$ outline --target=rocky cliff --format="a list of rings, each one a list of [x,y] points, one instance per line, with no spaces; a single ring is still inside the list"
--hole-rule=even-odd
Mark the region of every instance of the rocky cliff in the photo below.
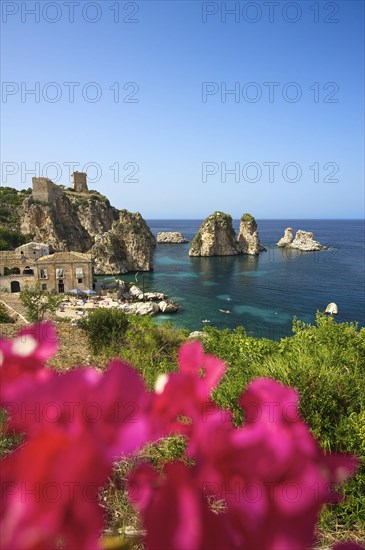
[[[89,250],[93,243],[92,237],[80,222],[77,211],[73,206],[64,192],[60,191],[54,193],[53,201],[48,203],[35,200],[32,195],[23,201],[22,214],[20,224],[20,231],[24,234],[34,234],[34,240],[40,242],[44,242],[48,244],[56,251],[74,250],[75,251],[85,252]]]
[[[238,245],[239,251],[243,254],[258,255],[260,251],[265,251],[266,249],[261,245],[257,229],[257,224],[255,218],[250,214],[246,213],[241,217],[240,224],[238,239]]]
[[[35,241],[48,243],[54,251],[63,251],[72,250],[82,252],[91,252],[95,258],[96,274],[116,274],[136,270],[144,271],[152,269],[155,240],[145,221],[139,213],[131,213],[125,210],[120,211],[112,206],[107,198],[95,191],[78,193],[74,191],[51,184],[52,198],[44,201],[36,200],[33,194],[24,194],[24,198],[18,208],[17,225],[16,229],[23,235],[31,235]]]
[[[223,256],[236,255],[239,253],[236,239],[236,235],[232,223],[232,217],[225,213],[216,211],[205,219],[193,240],[189,252],[189,256]]]
[[[115,222],[110,230],[101,235],[96,236],[94,245],[91,249],[91,253],[95,259],[95,274],[112,274],[125,273],[128,271],[147,271],[153,269],[153,253],[155,245],[155,239],[148,226],[140,213],[132,213],[122,209],[119,214],[119,220]]]
[[[114,222],[119,219],[119,210],[111,206],[109,201],[106,197],[94,193],[90,193],[87,195],[75,194],[74,192],[68,194],[68,198],[83,228],[88,232],[91,237],[95,237],[111,229]]]

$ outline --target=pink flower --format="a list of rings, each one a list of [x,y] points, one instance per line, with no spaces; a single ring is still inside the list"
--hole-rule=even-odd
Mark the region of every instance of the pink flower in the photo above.
[[[100,547],[99,540],[103,526],[103,515],[98,500],[99,488],[104,485],[111,470],[111,465],[97,449],[91,433],[70,434],[56,426],[39,433],[20,448],[7,457],[2,464],[0,528],[2,533],[2,549],[7,550],[35,550],[41,548],[58,549],[61,541],[66,548],[88,549]]]
[[[206,497],[200,490],[199,486],[194,478],[194,468],[190,468],[181,462],[167,463],[161,476],[155,470],[147,465],[141,465],[131,474],[128,480],[128,489],[130,499],[141,513],[143,518],[144,526],[147,530],[146,541],[148,550],[160,550],[166,548],[170,550],[216,550],[241,548],[240,543],[240,538],[230,524],[225,514],[215,514],[209,507]]]
[[[86,431],[93,435],[94,444],[112,461],[123,454],[131,452],[145,444],[150,437],[149,423],[146,409],[149,402],[149,395],[139,374],[130,367],[118,360],[111,362],[106,372],[99,372],[91,368],[80,368],[61,374],[50,370],[48,375],[41,383],[19,388],[15,399],[8,408],[10,413],[9,428],[18,431],[26,431],[32,438],[45,430],[60,429],[71,436],[81,434]]]
[[[44,369],[47,360],[51,358],[55,353],[57,349],[57,338],[55,330],[51,323],[47,322],[34,325],[21,330],[18,334],[15,339],[0,340],[0,402],[10,401],[15,397],[18,387],[23,387],[36,379],[41,380],[48,375],[48,371]]]
[[[196,433],[196,464],[201,465],[199,475],[201,482],[211,494],[226,501],[232,522],[240,531],[248,548],[254,547],[290,550],[308,548],[313,542],[314,530],[319,511],[325,502],[332,502],[337,496],[333,490],[333,485],[343,482],[356,469],[356,459],[345,455],[324,455],[297,411],[298,398],[295,391],[269,379],[257,379],[250,384],[241,399],[245,409],[247,422],[242,428],[234,429],[227,423],[222,425],[216,417],[210,418],[203,431]]]
[[[106,371],[102,373],[90,368],[81,368],[61,374],[43,366],[52,349],[40,338],[27,335],[26,352],[18,345],[5,342],[2,346],[4,362],[2,368],[6,385],[5,397],[12,400],[3,403],[8,409],[10,416],[8,424],[11,429],[26,432],[28,439],[22,447],[12,453],[3,461],[1,515],[2,545],[4,549],[18,549],[59,548],[60,541],[67,548],[98,548],[103,524],[103,516],[98,500],[99,489],[105,484],[116,459],[139,448],[151,438],[147,412],[150,397],[139,374],[129,366],[117,360],[111,362]]]
[[[208,410],[210,415],[219,410],[210,399],[210,394],[217,385],[224,374],[226,368],[224,362],[212,356],[204,354],[202,346],[199,342],[194,342],[183,345],[180,350],[178,359],[179,371],[168,375],[158,381],[158,388],[151,405],[151,420],[155,422],[155,431],[161,435],[173,432],[178,432],[190,435],[195,425],[203,420]]]

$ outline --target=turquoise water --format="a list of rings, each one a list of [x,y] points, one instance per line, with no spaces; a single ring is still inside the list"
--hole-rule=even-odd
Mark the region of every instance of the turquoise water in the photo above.
[[[364,255],[364,222],[359,220],[260,220],[258,224],[261,241],[269,250],[258,257],[245,256],[194,258],[188,256],[189,244],[157,244],[154,261],[154,272],[137,274],[139,286],[147,291],[162,291],[182,305],[182,311],[175,315],[154,317],[157,323],[170,319],[178,326],[194,330],[198,330],[207,325],[201,320],[209,319],[212,326],[233,328],[242,324],[253,335],[277,339],[290,334],[293,315],[307,322],[313,322],[316,310],[324,310],[329,302],[335,301],[339,308],[338,321],[358,321],[361,325],[365,324]],[[317,240],[332,247],[328,251],[304,253],[277,248],[275,244],[288,226],[313,232]],[[149,220],[148,224],[155,235],[159,231],[181,231],[188,239],[192,239],[201,224],[201,220]],[[135,274],[123,275],[123,280],[134,280]],[[231,314],[220,313],[219,309],[230,310]],[[240,222],[234,221],[236,231]]]

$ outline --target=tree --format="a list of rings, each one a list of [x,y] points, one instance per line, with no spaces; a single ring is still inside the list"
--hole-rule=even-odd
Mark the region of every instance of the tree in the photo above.
[[[38,284],[24,288],[20,293],[20,298],[21,302],[26,309],[29,320],[33,322],[38,322],[43,320],[46,313],[53,314],[63,299],[63,295],[59,294],[55,291],[43,291]]]

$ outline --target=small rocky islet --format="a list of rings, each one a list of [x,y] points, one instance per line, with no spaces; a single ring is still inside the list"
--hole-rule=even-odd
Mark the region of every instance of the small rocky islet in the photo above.
[[[284,230],[284,236],[278,241],[277,246],[290,249],[294,249],[306,252],[326,250],[328,249],[328,246],[324,246],[314,239],[314,233],[301,230],[299,230],[296,233],[295,238],[293,238],[293,229],[289,227]]]
[[[252,215],[247,213],[241,216],[238,237],[233,227],[232,217],[229,214],[218,211],[216,211],[205,219],[193,240],[189,252],[189,256],[227,256],[243,254],[252,255],[257,255],[261,252],[267,250],[260,243],[256,220]]]
[[[227,213],[216,211],[205,219],[201,225],[198,232],[192,241],[189,253],[190,256],[228,256],[244,254],[256,256],[267,250],[260,242],[257,223],[254,217],[248,213],[243,214],[240,220],[238,237],[233,227],[232,217]],[[283,237],[278,241],[277,246],[294,249],[305,252],[328,250],[327,246],[322,245],[314,239],[313,233],[301,230],[297,230],[295,238],[293,238],[293,231],[290,227],[285,229]]]
[[[157,235],[157,243],[160,244],[181,244],[189,242],[188,240],[182,233],[178,232],[158,232]]]

